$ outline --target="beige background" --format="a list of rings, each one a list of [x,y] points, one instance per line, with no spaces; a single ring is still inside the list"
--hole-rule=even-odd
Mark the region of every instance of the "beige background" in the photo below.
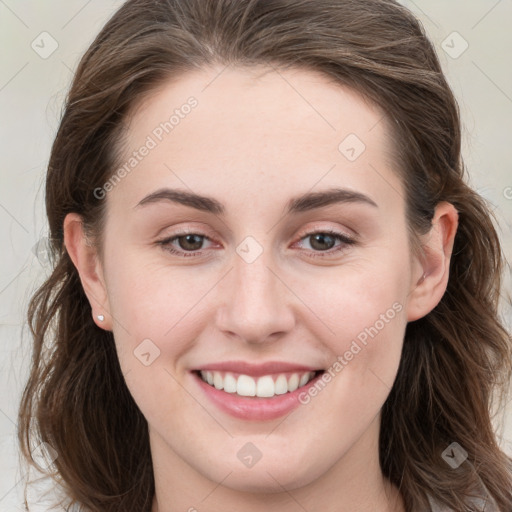
[[[0,0],[0,110],[3,114],[0,129],[1,160],[0,181],[0,232],[2,242],[0,280],[0,395],[0,512],[20,510],[21,485],[14,438],[17,404],[26,373],[29,354],[26,329],[21,343],[26,306],[32,292],[49,271],[43,257],[36,257],[34,246],[45,236],[46,224],[44,212],[44,174],[51,143],[57,129],[61,106],[74,69],[81,55],[110,15],[122,2],[101,0],[48,0],[44,2],[33,0]],[[508,0],[403,0],[404,4],[418,15],[435,44],[448,77],[460,104],[464,125],[464,153],[472,185],[491,202],[500,224],[505,253],[510,262],[512,253],[512,165],[510,155],[512,143],[512,30],[512,3]],[[510,401],[506,419],[499,432],[503,447],[512,455],[512,406]],[[503,311],[508,327],[512,328],[512,310],[509,299],[503,302]],[[503,295],[510,297],[510,269],[508,269],[508,283]],[[52,45],[59,45],[50,56]]]

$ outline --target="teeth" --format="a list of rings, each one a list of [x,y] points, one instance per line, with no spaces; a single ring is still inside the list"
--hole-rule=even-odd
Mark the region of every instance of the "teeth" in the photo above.
[[[249,376],[244,375],[240,375],[238,378],[236,389],[237,394],[241,396],[256,396],[256,383],[254,379]]]
[[[309,379],[308,374],[305,374],[301,376],[299,383],[299,387],[301,387],[305,385]]]
[[[225,392],[232,393],[236,393],[237,391],[237,381],[234,377],[234,376],[230,374],[226,374],[226,375],[224,379],[224,384],[223,388]]]
[[[224,384],[223,379],[221,374],[217,372],[213,372],[213,384],[216,389],[222,389],[224,388]]]
[[[265,376],[258,379],[256,392],[257,396],[262,397],[270,397],[274,396],[274,392],[275,388],[274,386],[274,382],[271,376]]]
[[[236,377],[230,373],[223,373],[215,371],[201,371],[200,374],[203,380],[217,389],[222,390],[228,393],[235,393],[240,396],[249,397],[264,397],[266,398],[284,394],[288,392],[292,392],[303,386],[315,376],[315,372],[293,373],[288,377],[281,373],[274,381],[273,377],[269,375],[263,376],[256,379],[252,377],[243,374]]]
[[[295,373],[295,374],[292,375],[288,381],[288,391],[290,391],[291,392],[296,390],[299,386],[299,375]]]
[[[275,383],[275,394],[285,394],[288,390],[287,380],[285,376],[280,374]]]

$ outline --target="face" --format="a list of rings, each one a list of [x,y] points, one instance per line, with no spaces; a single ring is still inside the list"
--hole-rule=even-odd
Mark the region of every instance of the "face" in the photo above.
[[[149,423],[152,451],[156,463],[218,482],[236,490],[272,492],[281,486],[291,489],[305,486],[350,459],[350,472],[376,454],[380,411],[397,374],[412,288],[421,274],[410,251],[405,214],[405,195],[391,156],[391,137],[382,113],[358,94],[311,71],[213,68],[190,73],[166,84],[140,104],[129,124],[119,182],[106,184],[107,217],[102,274],[105,286],[106,321],[113,331],[121,367],[133,397]]]

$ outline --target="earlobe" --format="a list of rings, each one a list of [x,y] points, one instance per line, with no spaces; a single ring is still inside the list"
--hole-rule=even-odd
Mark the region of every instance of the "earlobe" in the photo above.
[[[106,330],[112,330],[110,311],[105,281],[103,275],[103,270],[96,249],[87,238],[83,228],[83,224],[81,216],[76,213],[69,213],[66,217],[63,224],[64,238],[64,243],[67,252],[78,272],[85,293],[91,306],[91,315],[98,326]]]
[[[422,253],[421,261],[417,260],[420,276],[414,276],[408,300],[407,311],[407,321],[413,321],[425,316],[437,306],[445,292],[448,284],[450,264],[454,242],[458,224],[458,212],[451,203],[442,202],[437,205],[432,222],[432,227],[430,231],[421,237]]]

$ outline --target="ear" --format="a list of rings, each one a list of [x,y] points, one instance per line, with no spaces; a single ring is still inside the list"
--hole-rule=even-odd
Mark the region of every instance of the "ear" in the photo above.
[[[450,262],[456,233],[458,225],[458,212],[452,204],[447,202],[442,202],[437,205],[432,222],[432,228],[428,233],[420,237],[421,246],[423,251],[421,257],[416,257],[415,274],[409,295],[407,307],[407,321],[413,321],[425,316],[437,306],[445,292],[448,284]]]
[[[91,306],[93,319],[100,328],[107,330],[112,330],[112,322],[106,287],[102,268],[99,256],[96,249],[87,237],[83,229],[83,224],[81,216],[76,213],[70,213],[65,217],[63,225],[65,247],[73,263],[77,269],[83,288]],[[104,315],[104,320],[100,321],[97,315]]]

